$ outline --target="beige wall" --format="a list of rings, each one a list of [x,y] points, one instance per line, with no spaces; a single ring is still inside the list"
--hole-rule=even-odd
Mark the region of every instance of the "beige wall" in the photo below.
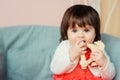
[[[101,31],[105,33],[107,33],[115,36],[120,37],[120,0],[101,0],[101,24],[102,28]]]

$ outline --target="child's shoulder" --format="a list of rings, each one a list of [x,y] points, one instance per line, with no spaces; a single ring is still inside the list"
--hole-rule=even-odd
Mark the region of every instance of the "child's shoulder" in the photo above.
[[[68,40],[64,40],[60,42],[59,46],[70,46],[70,42]]]
[[[71,43],[67,40],[64,40],[60,42],[60,44],[65,45],[69,45]]]
[[[70,42],[68,40],[64,40],[62,41],[61,41],[57,48],[57,51],[61,50],[59,51],[64,50],[62,51],[66,50],[65,51],[69,49],[70,45]]]

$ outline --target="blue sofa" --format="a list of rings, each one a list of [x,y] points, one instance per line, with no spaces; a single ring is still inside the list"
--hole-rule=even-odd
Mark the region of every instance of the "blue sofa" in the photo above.
[[[40,80],[52,80],[52,72],[51,72],[49,67],[50,65],[51,59],[56,48],[59,43],[60,34],[59,31],[59,27],[36,25],[28,25],[24,26],[14,26],[2,28],[0,28],[0,80]],[[120,60],[119,56],[120,52],[120,38],[115,37],[107,34],[102,34],[102,39],[106,46],[106,48],[105,48],[107,52],[115,66],[117,74],[116,75],[114,79],[115,80],[120,80]]]

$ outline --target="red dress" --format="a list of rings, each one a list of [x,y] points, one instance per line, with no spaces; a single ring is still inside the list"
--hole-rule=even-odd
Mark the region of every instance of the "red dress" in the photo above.
[[[59,75],[53,74],[53,80],[102,80],[102,78],[100,77],[95,77],[91,72],[87,66],[87,69],[82,69],[80,65],[79,66],[79,62],[78,64],[74,70],[72,72],[68,73],[61,74]],[[91,51],[89,50],[91,49],[88,49],[86,54],[84,55],[86,55],[86,59],[89,59]]]

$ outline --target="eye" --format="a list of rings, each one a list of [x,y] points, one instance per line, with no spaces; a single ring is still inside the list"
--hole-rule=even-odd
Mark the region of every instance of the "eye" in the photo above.
[[[76,29],[72,29],[72,32],[77,32],[77,30]]]
[[[83,30],[86,32],[87,32],[91,31],[88,29]]]

